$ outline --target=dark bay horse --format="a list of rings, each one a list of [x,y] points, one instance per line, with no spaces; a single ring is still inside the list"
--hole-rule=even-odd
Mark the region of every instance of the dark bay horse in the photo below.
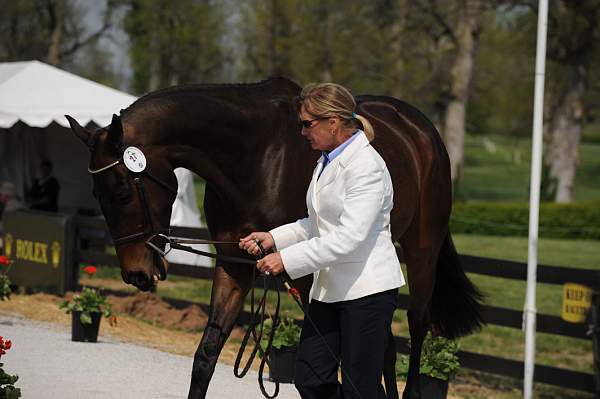
[[[302,137],[295,100],[302,88],[289,80],[276,78],[255,84],[233,85],[190,85],[168,88],[145,95],[113,119],[109,127],[90,132],[68,116],[73,131],[89,147],[95,191],[115,243],[123,280],[147,291],[160,279],[165,279],[169,264],[145,243],[151,235],[168,229],[177,182],[172,169],[185,166],[207,181],[204,204],[208,228],[214,240],[235,241],[253,231],[265,231],[306,215],[305,195],[318,155]],[[418,110],[406,103],[390,97],[359,96],[357,112],[370,120],[377,134],[372,144],[386,161],[394,183],[394,205],[391,222],[393,239],[401,244],[407,266],[410,295],[408,317],[411,339],[410,369],[404,398],[420,398],[418,375],[422,342],[430,327],[447,337],[455,338],[469,333],[481,326],[479,294],[461,269],[448,229],[451,206],[451,188],[449,159],[441,138],[432,123]],[[251,266],[218,261],[215,272],[208,323],[194,358],[189,398],[204,398],[219,354],[243,305],[243,301],[253,282]],[[135,146],[142,150],[147,160],[147,171],[141,174],[132,173],[117,161],[123,158],[124,147]],[[386,388],[389,398],[397,397],[395,382],[389,383],[389,371],[394,378],[395,351],[392,344],[386,359]],[[218,254],[247,257],[234,245],[216,245]],[[294,281],[306,300],[311,281],[309,277]]]

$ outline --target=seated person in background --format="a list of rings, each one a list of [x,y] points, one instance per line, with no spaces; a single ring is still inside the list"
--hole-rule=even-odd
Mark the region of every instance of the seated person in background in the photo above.
[[[31,209],[52,212],[57,212],[58,208],[58,197],[60,186],[57,179],[52,174],[53,165],[51,161],[47,160],[42,160],[40,167],[40,177],[35,180],[29,192],[29,204]]]

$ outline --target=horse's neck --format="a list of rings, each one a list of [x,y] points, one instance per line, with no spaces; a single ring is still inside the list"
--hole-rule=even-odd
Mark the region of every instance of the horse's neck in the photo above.
[[[204,135],[196,133],[180,134],[175,145],[167,145],[168,156],[172,161],[173,167],[185,167],[206,180],[209,185],[231,209],[244,209],[250,206],[257,206],[266,209],[277,207],[283,191],[296,190],[299,180],[305,180],[306,163],[310,157],[309,153],[303,154],[306,149],[299,134],[295,137],[296,132],[279,131],[275,132],[256,132],[249,128],[247,131],[227,132],[220,130],[218,134],[227,138],[222,140],[212,136],[210,131]],[[250,121],[247,126],[253,126]]]

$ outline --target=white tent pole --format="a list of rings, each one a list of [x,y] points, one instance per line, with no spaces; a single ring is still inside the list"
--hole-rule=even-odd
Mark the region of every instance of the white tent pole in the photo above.
[[[524,310],[525,346],[524,389],[523,395],[524,399],[532,399],[535,358],[536,300],[537,265],[537,253],[539,209],[542,155],[542,139],[545,67],[547,30],[548,0],[539,0],[536,59],[535,78],[535,89],[533,123],[530,200],[528,260],[526,301]]]

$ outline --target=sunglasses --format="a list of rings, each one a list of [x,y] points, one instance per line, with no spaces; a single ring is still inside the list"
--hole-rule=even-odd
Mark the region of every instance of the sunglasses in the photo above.
[[[311,128],[313,124],[313,122],[319,121],[320,120],[329,119],[329,117],[320,117],[322,118],[317,118],[309,120],[300,120],[300,122],[304,128]]]

